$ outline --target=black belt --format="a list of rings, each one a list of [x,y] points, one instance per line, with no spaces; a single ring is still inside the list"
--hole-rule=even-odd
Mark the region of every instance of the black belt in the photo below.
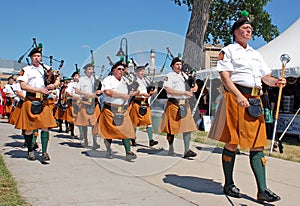
[[[113,112],[121,112],[125,110],[127,110],[128,106],[129,105],[114,106],[107,103],[104,103],[103,108],[106,108]]]
[[[174,104],[180,105],[184,105],[188,103],[188,99],[180,99],[172,98],[168,98],[168,101]]]
[[[254,88],[246,87],[241,85],[235,84],[235,85],[239,91],[243,94],[247,94],[252,96],[256,96],[260,95],[260,89],[258,88]]]

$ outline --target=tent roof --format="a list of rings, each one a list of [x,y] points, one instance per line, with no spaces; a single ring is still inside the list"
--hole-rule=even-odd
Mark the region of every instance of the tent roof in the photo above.
[[[290,62],[286,64],[287,71],[286,75],[293,76],[300,76],[300,37],[299,39],[300,33],[300,18],[298,18],[289,28],[276,38],[271,41],[267,44],[258,49],[268,66],[273,70],[277,69],[281,69],[282,64],[279,57],[283,54],[288,54],[291,58]]]

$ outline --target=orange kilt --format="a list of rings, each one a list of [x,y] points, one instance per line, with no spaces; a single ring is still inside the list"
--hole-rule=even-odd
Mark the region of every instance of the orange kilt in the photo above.
[[[149,104],[147,107],[147,111],[145,115],[144,116],[139,114],[139,110],[140,106],[139,104],[133,102],[129,111],[129,114],[132,124],[134,127],[151,125],[152,124],[151,119],[151,112]]]
[[[238,105],[235,96],[228,92],[225,92],[222,99],[218,110],[210,130],[208,137],[214,139],[218,140],[222,142],[236,145],[240,145],[241,148],[251,148],[262,147],[267,145],[266,129],[265,124],[264,117],[262,114],[259,118],[255,118],[248,115],[246,108]],[[244,96],[249,97],[249,94]]]
[[[134,129],[131,123],[128,110],[125,111],[123,124],[119,126],[115,126],[113,123],[113,119],[114,115],[113,112],[106,108],[103,108],[102,112],[101,112],[99,120],[98,119],[97,123],[99,134],[99,136],[106,139],[118,139],[135,138],[135,134]]]
[[[100,115],[101,113],[99,104],[96,104],[95,109],[95,113],[94,113],[96,117],[97,123],[99,121]],[[97,135],[99,132],[97,124],[93,127],[92,133],[93,135]]]
[[[12,113],[13,107],[14,98],[10,97],[6,97],[7,100],[8,98],[11,102],[11,104],[9,105],[5,104],[4,109],[4,114],[5,114],[9,113],[8,114]]]
[[[70,102],[68,102],[67,106],[64,110],[62,107],[58,106],[57,107],[55,111],[54,117],[58,120],[58,119],[66,121],[70,123],[73,123],[74,122],[73,117],[73,108],[71,100]]]
[[[51,98],[47,100],[49,101],[48,102],[53,115],[54,117],[55,111],[55,102],[56,100],[52,98]]]
[[[12,112],[8,121],[8,123],[14,125],[15,123],[18,119],[20,115],[21,108],[23,103],[23,101],[19,101],[21,102],[18,102],[16,106],[12,111]]]
[[[78,114],[77,113],[76,117],[74,121],[74,124],[77,126],[94,126],[96,124],[97,120],[95,114],[95,113],[91,115],[87,114],[86,111],[86,105],[82,103],[81,105],[80,103]]]
[[[162,119],[160,123],[159,130],[161,132],[165,132],[171,134],[176,134],[185,132],[189,132],[196,131],[197,129],[193,118],[191,114],[191,111],[189,105],[188,108],[187,115],[183,118],[178,120],[177,114],[178,110],[178,106],[168,101]]]
[[[19,129],[28,130],[33,130],[43,128],[52,128],[57,127],[55,120],[52,114],[52,112],[49,101],[48,100],[44,100],[43,105],[43,111],[39,114],[32,114],[31,111],[31,102],[30,100],[26,98],[22,105],[22,106],[19,117],[16,121],[15,124],[15,128]]]

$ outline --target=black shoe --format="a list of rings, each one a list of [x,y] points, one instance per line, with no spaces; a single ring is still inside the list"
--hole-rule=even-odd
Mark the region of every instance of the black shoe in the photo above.
[[[173,148],[169,148],[168,155],[168,156],[172,156],[175,157],[176,155],[176,153],[175,153]]]
[[[106,154],[106,158],[111,159],[113,158],[112,153],[112,152],[111,148],[105,148],[107,149]]]
[[[27,159],[31,161],[35,161],[36,159],[35,155],[33,151],[29,152],[28,153]]]
[[[270,190],[268,189],[267,189],[263,192],[259,192],[257,195],[257,201],[261,203],[265,201],[268,202],[272,202],[279,201],[281,198]]]
[[[126,154],[125,159],[128,161],[132,160],[137,158],[136,154],[134,154],[131,150],[130,152]]]
[[[237,198],[241,198],[242,196],[242,194],[240,192],[239,188],[238,188],[234,185],[233,184],[227,187],[224,187],[223,190],[224,194],[228,195],[229,196]]]
[[[184,154],[183,158],[195,157],[198,155],[196,153],[191,150],[189,150]]]
[[[100,145],[96,143],[94,143],[92,147],[92,150],[96,150],[96,149],[100,148]]]
[[[158,141],[156,141],[152,139],[152,140],[149,141],[149,146],[153,146],[158,144]]]
[[[32,147],[33,150],[35,150],[39,148],[38,144],[36,143],[34,143]]]
[[[50,159],[49,155],[47,153],[43,153],[45,154],[42,154],[41,159],[42,164],[49,164],[47,161],[51,160]]]

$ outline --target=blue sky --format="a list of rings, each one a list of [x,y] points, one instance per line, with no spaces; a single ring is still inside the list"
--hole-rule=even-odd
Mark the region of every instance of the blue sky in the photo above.
[[[160,43],[156,43],[151,37],[160,32],[165,32],[165,38],[171,41],[168,44],[174,53],[180,52],[181,43],[180,45],[176,39],[184,37],[187,29],[190,15],[186,6],[179,7],[170,0],[130,0],[126,1],[118,0],[107,1],[93,0],[78,1],[64,0],[33,0],[27,1],[9,0],[0,0],[1,5],[0,10],[1,33],[0,34],[0,59],[6,59],[17,60],[32,44],[32,38],[36,37],[38,42],[43,43],[43,51],[46,56],[52,55],[57,59],[65,59],[65,64],[62,70],[63,74],[70,75],[74,70],[76,62],[80,67],[89,60],[90,52],[91,49],[95,51],[96,61],[96,65],[105,65],[108,69],[108,61],[104,60],[108,54],[114,62],[119,59],[114,55],[119,48],[121,37],[128,37],[128,46],[129,53],[138,52],[143,43],[147,44],[147,49],[152,48],[159,51],[164,49],[158,48]],[[300,0],[274,0],[267,5],[266,10],[272,15],[272,23],[278,26],[280,32],[284,31],[294,22],[299,18]],[[250,42],[254,48],[258,48],[266,43],[260,39]],[[145,35],[145,30],[158,31],[153,33],[146,32],[150,37]],[[132,38],[127,36],[127,32],[131,34]],[[160,46],[165,48],[165,44]]]

